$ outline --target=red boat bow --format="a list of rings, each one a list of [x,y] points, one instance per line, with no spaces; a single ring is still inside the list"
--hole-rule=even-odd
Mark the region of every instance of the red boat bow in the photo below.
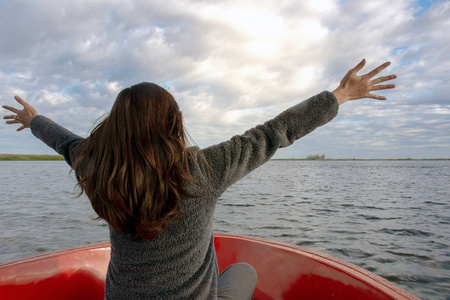
[[[258,238],[236,235],[215,233],[215,245],[220,272],[232,263],[246,262],[254,266],[258,274],[258,283],[254,295],[254,299],[396,299],[420,299],[384,279],[364,269],[344,261],[322,253],[305,248]],[[50,253],[0,264],[0,299],[100,299],[104,298],[104,284],[110,253],[110,243],[105,242]]]

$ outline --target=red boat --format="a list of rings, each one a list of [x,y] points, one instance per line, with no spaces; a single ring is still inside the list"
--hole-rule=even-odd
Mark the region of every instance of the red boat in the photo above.
[[[362,268],[325,254],[305,248],[253,237],[215,233],[215,245],[220,271],[235,262],[247,262],[254,266],[258,274],[258,281],[254,295],[254,299],[419,299],[401,288]],[[84,246],[50,253],[0,264],[0,299],[75,299],[104,299],[104,284],[110,253],[110,244],[106,242],[93,245]]]

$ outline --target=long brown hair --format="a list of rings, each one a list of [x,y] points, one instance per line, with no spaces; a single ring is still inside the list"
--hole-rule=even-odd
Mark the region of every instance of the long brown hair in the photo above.
[[[81,192],[85,192],[99,218],[106,220],[111,227],[121,232],[133,232],[145,239],[150,239],[163,232],[170,223],[180,218],[180,200],[182,195],[188,195],[185,189],[186,184],[193,181],[188,164],[189,149],[186,144],[186,135],[184,130],[182,116],[177,103],[171,94],[156,84],[144,82],[123,90],[119,93],[110,113],[100,124],[96,126],[89,137],[81,142],[77,149],[78,157],[73,165]]]

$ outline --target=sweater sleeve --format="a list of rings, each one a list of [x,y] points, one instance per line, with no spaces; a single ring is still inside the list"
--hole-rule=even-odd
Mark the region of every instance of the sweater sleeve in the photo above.
[[[221,193],[231,185],[239,180],[255,169],[269,160],[279,148],[287,147],[295,141],[311,132],[316,128],[325,124],[333,119],[337,114],[339,105],[334,95],[330,92],[323,92],[286,110],[274,118],[256,127],[245,132],[244,134],[233,137],[229,140],[202,150],[210,167],[210,184]]]
[[[46,117],[41,115],[37,115],[31,120],[30,127],[32,133],[50,147],[54,149],[57,153],[61,154],[69,165],[72,165],[74,158],[74,150],[76,146],[83,138],[75,134]]]

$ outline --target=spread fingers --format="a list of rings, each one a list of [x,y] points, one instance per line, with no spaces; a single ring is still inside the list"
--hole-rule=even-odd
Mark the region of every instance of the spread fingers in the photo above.
[[[371,81],[371,82],[373,85],[376,84],[387,81],[392,80],[397,78],[397,76],[395,75],[387,75],[389,76],[385,76],[377,78]]]
[[[394,84],[389,84],[385,85],[375,85],[371,87],[371,91],[382,90],[388,89],[392,89],[396,87],[395,86]]]

